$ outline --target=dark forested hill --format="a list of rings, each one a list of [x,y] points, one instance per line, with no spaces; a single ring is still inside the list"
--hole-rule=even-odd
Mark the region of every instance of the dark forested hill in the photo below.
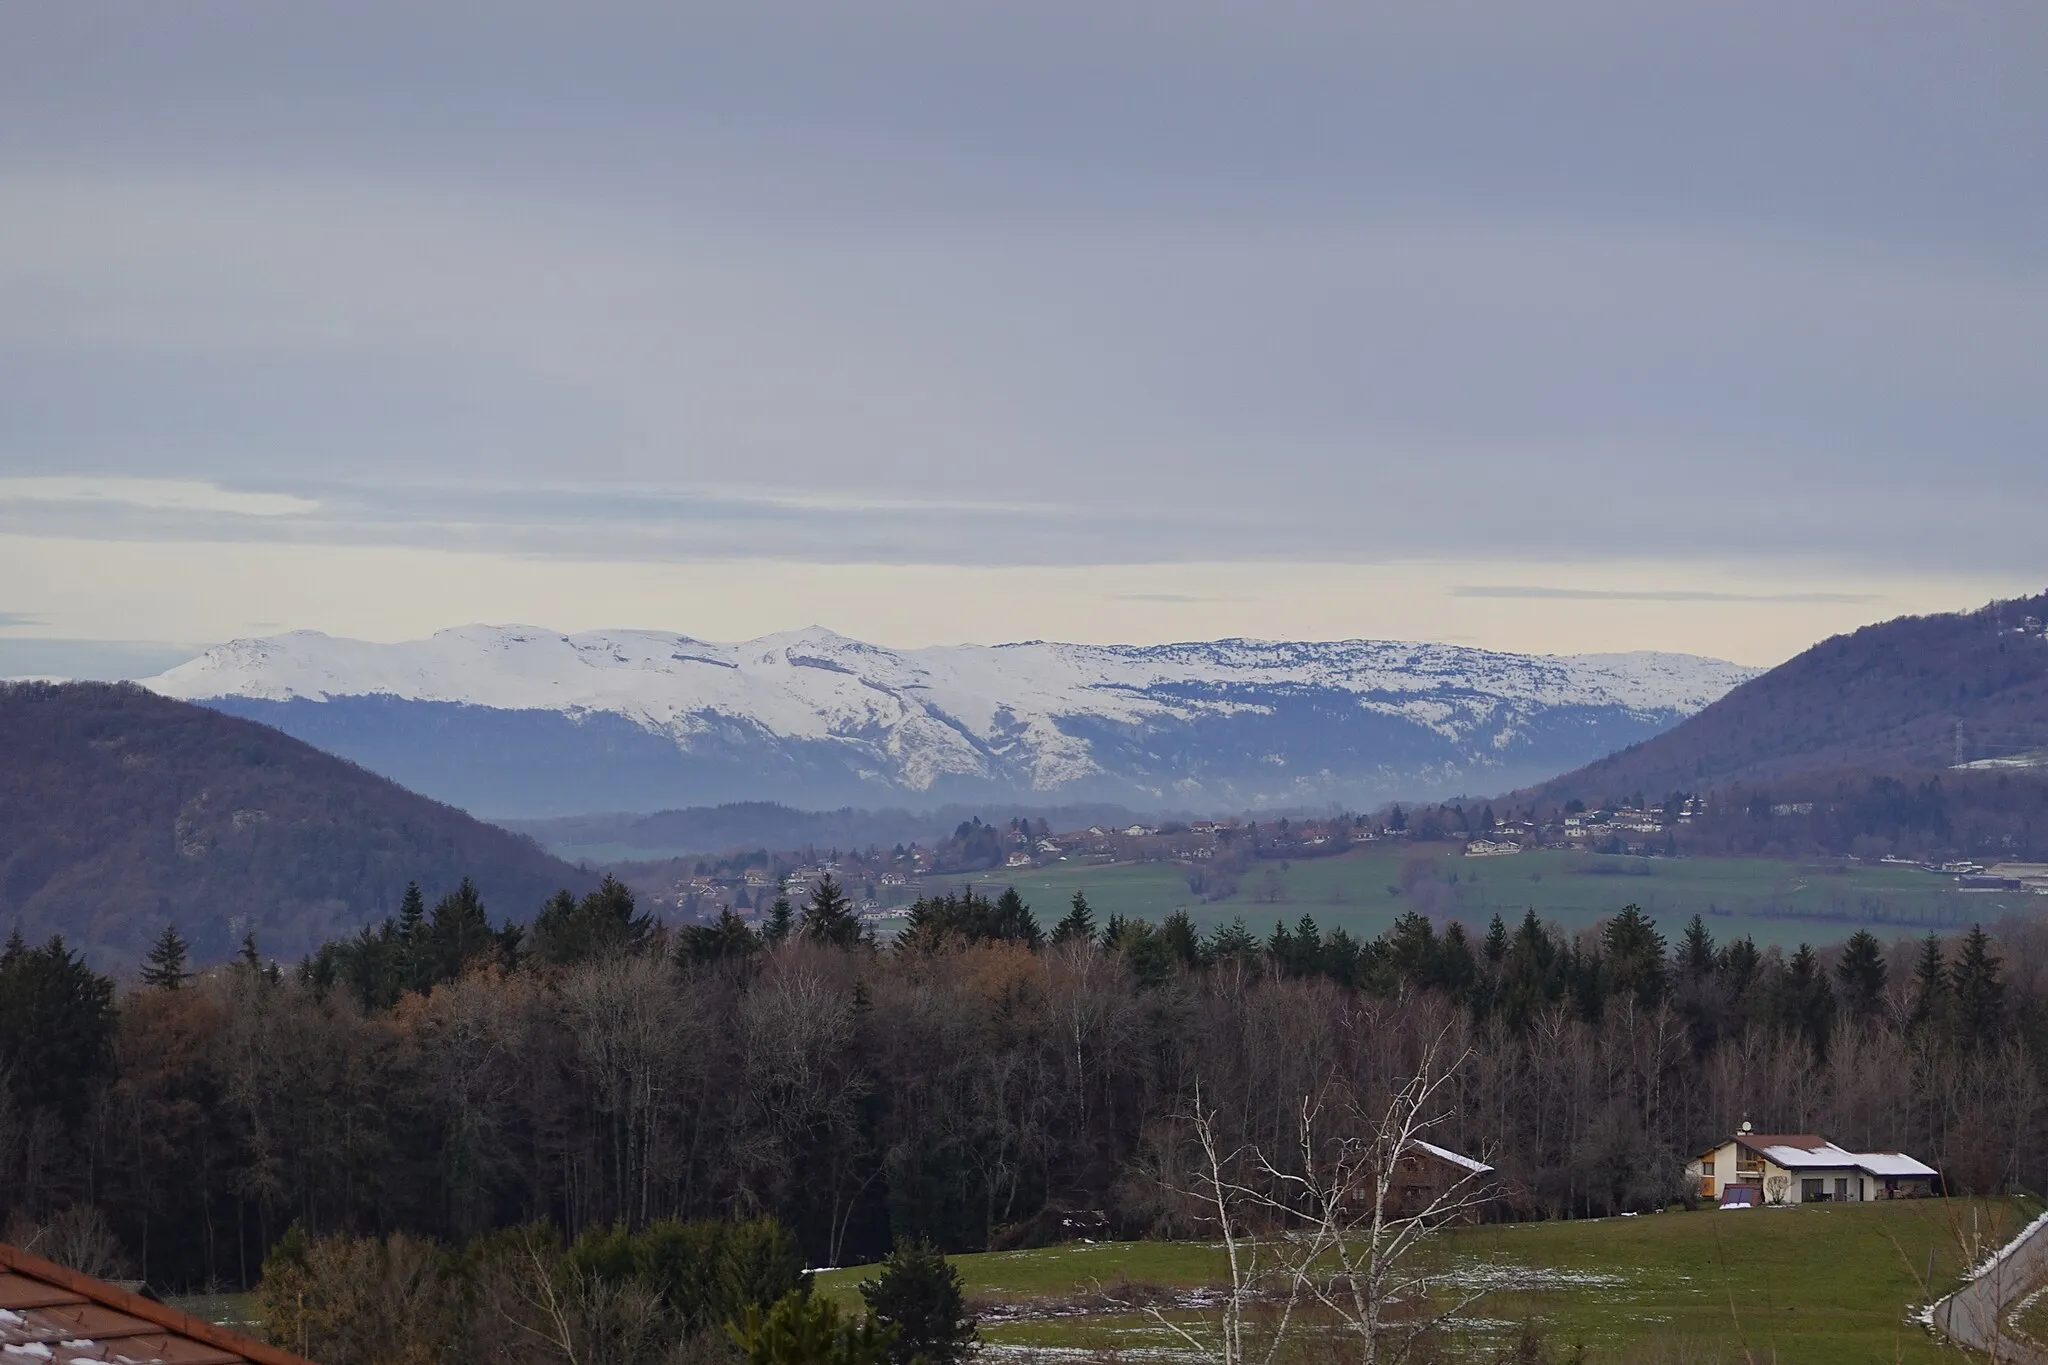
[[[102,962],[135,961],[166,922],[176,921],[200,961],[224,957],[251,931],[267,955],[292,956],[390,913],[413,878],[432,896],[474,878],[494,918],[529,918],[551,890],[591,880],[515,834],[489,826],[262,725],[120,684],[0,685],[0,931],[18,924],[32,940],[58,932]]]
[[[1970,762],[2022,762],[2048,748],[2048,595],[1991,604],[1977,611],[1897,619],[1829,639],[1736,689],[1672,729],[1535,788],[1538,798],[1622,799],[1639,791],[1654,801],[1674,791],[1699,791],[1736,782],[1764,782],[1840,770],[1922,772]]]

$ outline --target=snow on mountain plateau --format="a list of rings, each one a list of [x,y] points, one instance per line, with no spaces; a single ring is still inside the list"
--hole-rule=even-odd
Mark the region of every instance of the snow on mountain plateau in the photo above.
[[[814,627],[730,645],[641,630],[567,634],[528,627],[471,625],[389,645],[303,632],[226,643],[147,682],[152,690],[266,720],[381,771],[407,763],[384,752],[406,731],[439,743],[457,765],[482,712],[552,719],[606,737],[600,747],[637,773],[666,754],[676,798],[789,799],[811,806],[927,795],[1028,794],[1264,804],[1395,791],[1549,771],[1665,728],[1752,676],[1754,670],[1715,660],[1661,653],[1529,657],[1446,645],[1359,641],[1314,643],[1231,640],[1146,647],[1038,643],[889,650]],[[614,719],[661,743],[657,754],[621,732]],[[404,781],[420,785],[418,752]]]

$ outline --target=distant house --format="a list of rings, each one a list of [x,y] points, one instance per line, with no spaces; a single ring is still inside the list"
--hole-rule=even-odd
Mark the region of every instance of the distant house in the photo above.
[[[1687,1169],[1700,1197],[1724,1206],[1824,1202],[1857,1202],[1932,1195],[1940,1174],[1933,1168],[1900,1152],[1853,1152],[1814,1134],[1758,1134],[1746,1122],[1736,1135],[1699,1156]]]
[[[1467,843],[1464,852],[1466,857],[1484,857],[1507,856],[1518,854],[1523,851],[1522,845],[1516,842],[1502,840],[1474,839]]]
[[[1018,868],[1030,866],[1032,861],[1030,854],[1020,851],[1009,853],[1006,859],[1006,868]]]
[[[1456,1206],[1456,1217],[1461,1221],[1479,1221],[1495,1203],[1495,1167],[1431,1142],[1413,1139],[1396,1161],[1384,1207],[1390,1216],[1416,1217],[1442,1199]],[[1371,1204],[1369,1190],[1359,1190],[1367,1207]]]
[[[78,1273],[7,1245],[0,1245],[0,1347],[8,1361],[31,1365],[69,1365],[73,1362],[126,1362],[130,1365],[312,1365],[304,1358],[186,1314],[114,1284]]]
[[[1133,824],[1123,831],[1127,837],[1143,837],[1149,835],[1153,832],[1143,825]]]

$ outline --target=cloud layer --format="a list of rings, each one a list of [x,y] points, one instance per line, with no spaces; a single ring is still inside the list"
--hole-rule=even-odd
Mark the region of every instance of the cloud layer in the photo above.
[[[1458,563],[1468,590],[1562,613],[1613,604],[1882,607],[1904,578],[2025,584],[2045,576],[2037,529],[2048,476],[2048,181],[2028,172],[2048,138],[2048,11],[2019,3],[1937,12],[1913,4],[1426,6],[1048,4],[967,8],[894,0],[851,6],[225,3],[140,8],[77,0],[0,19],[0,535],[45,545],[236,545],[434,552],[630,565],[768,562],[1022,569],[1091,565]],[[1578,584],[1543,563],[1732,567],[1755,588]],[[1208,597],[1167,581],[1140,593]],[[1078,598],[1072,636],[1096,633]],[[1517,580],[1485,564],[1537,564]]]

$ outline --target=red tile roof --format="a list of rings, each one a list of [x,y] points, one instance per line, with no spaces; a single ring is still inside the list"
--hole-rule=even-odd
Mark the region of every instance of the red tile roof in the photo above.
[[[4,1244],[0,1242],[0,1352],[17,1365],[69,1365],[73,1362],[103,1362],[107,1365],[312,1365],[302,1358]]]
[[[1761,1152],[1766,1147],[1786,1147],[1808,1150],[1816,1149],[1829,1145],[1827,1139],[1817,1134],[1766,1134],[1750,1132],[1736,1134],[1734,1140],[1740,1144]]]

